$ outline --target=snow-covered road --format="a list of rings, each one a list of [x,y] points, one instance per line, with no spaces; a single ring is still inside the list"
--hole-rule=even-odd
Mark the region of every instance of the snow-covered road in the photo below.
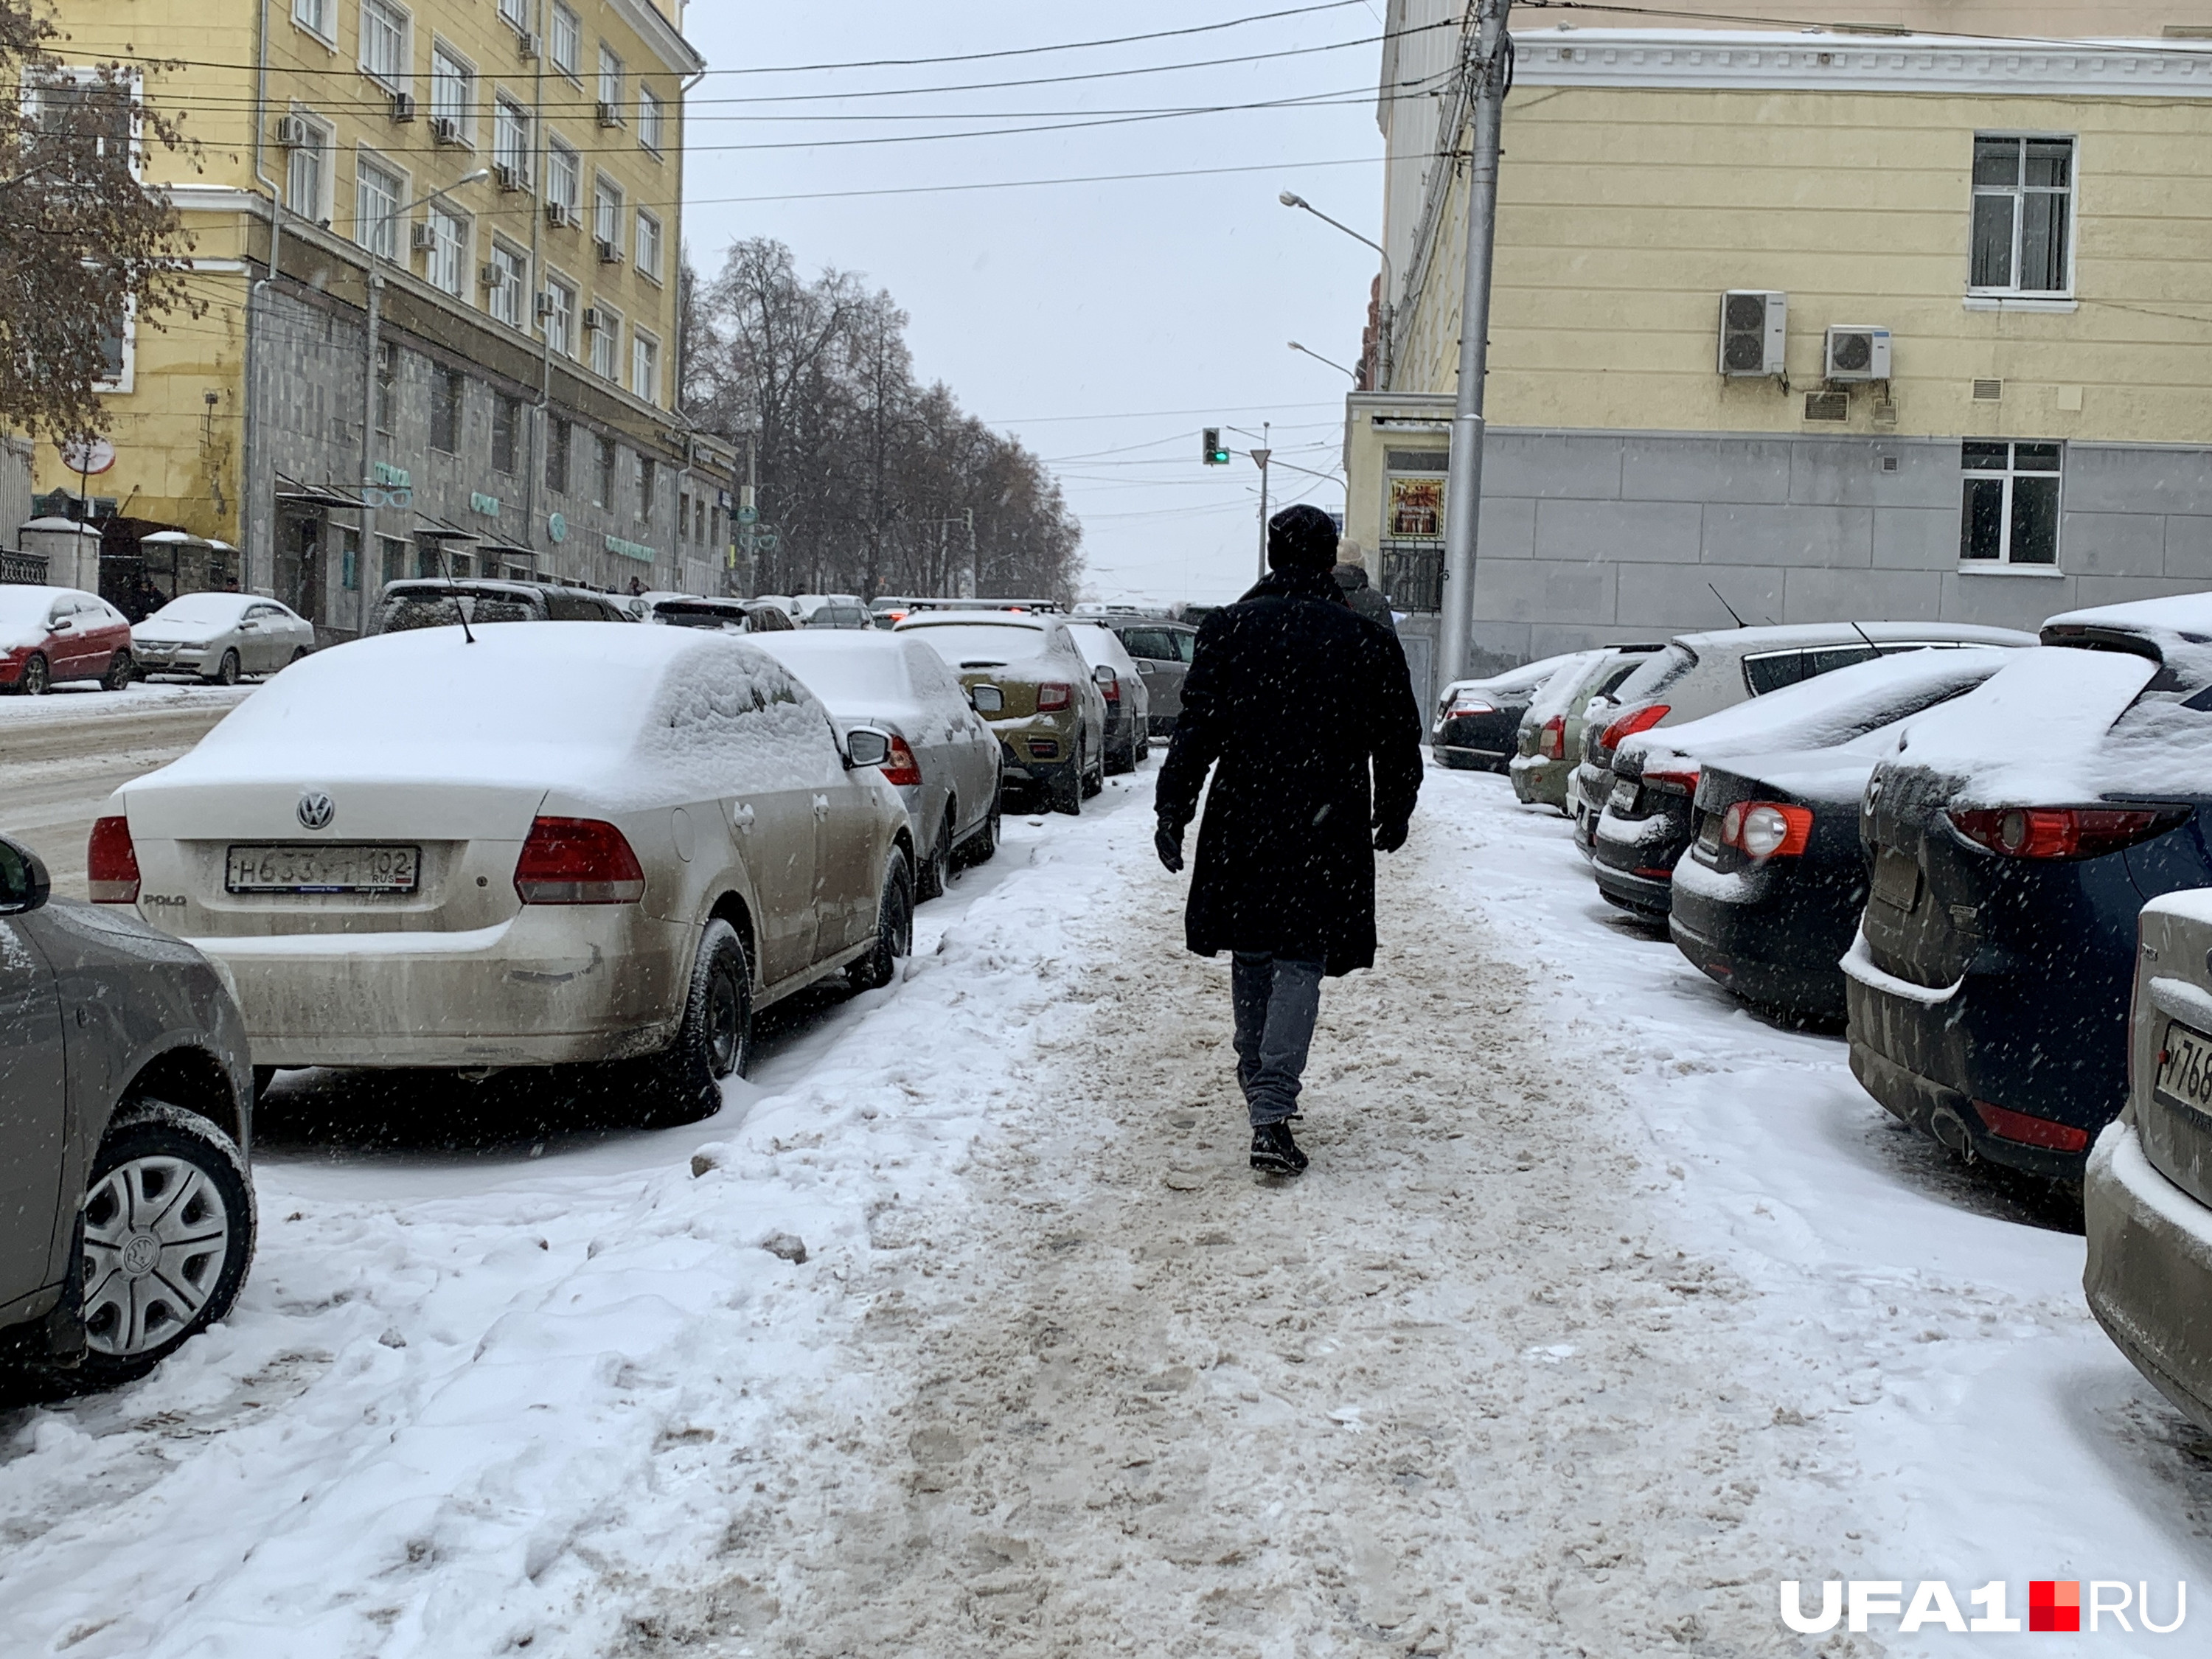
[[[352,1136],[303,1079],[261,1148],[262,1251],[238,1313],[149,1380],[109,1397],[0,1415],[0,1650],[89,1656],[1073,1654],[1939,1653],[1960,1637],[1792,1637],[1775,1616],[1778,1579],[1948,1577],[1958,1588],[2045,1577],[2151,1581],[2160,1607],[2204,1562],[2212,1466],[2082,1310],[2080,1240],[1891,1126],[1850,1080],[1837,1039],[1778,1031],[1737,1010],[1666,944],[1606,911],[1558,820],[1515,807],[1502,779],[1432,771],[1413,843],[1383,866],[1382,969],[1329,986],[1307,1102],[1310,1176],[1284,1186],[1250,1175],[1229,1077],[1225,970],[1179,951],[1178,886],[1150,860],[1149,778],[1118,782],[1080,820],[1011,821],[1007,853],[922,912],[919,954],[902,984],[793,1017],[715,1121],[659,1135],[453,1126],[436,1099]],[[2096,1652],[2185,1650],[2188,1638],[2107,1635]]]

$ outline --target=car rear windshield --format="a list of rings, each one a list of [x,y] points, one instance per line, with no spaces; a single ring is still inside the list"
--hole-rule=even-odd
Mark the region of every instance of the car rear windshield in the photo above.
[[[1153,628],[1133,628],[1121,630],[1121,636],[1126,648],[1133,657],[1163,661],[1188,662],[1191,658],[1190,641],[1194,636],[1181,630]]]
[[[957,664],[973,661],[988,664],[1001,664],[1036,656],[1042,651],[1044,643],[1042,629],[1029,624],[964,623],[929,625],[913,630],[950,662]]]
[[[665,624],[684,627],[714,629],[742,628],[744,618],[743,611],[674,603],[665,603],[656,606],[655,616]]]
[[[1695,652],[1679,643],[1674,643],[1657,654],[1643,661],[1613,695],[1621,705],[1644,702],[1662,693],[1694,667],[1698,660]]]
[[[405,592],[386,599],[377,631],[386,633],[457,625],[463,620],[455,595]],[[527,599],[515,594],[464,594],[473,600],[468,619],[473,625],[538,620],[538,611]]]

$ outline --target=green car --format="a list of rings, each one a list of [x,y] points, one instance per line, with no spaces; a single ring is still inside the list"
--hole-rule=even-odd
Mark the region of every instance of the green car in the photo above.
[[[1523,803],[1547,805],[1566,814],[1569,785],[1580,757],[1584,717],[1592,700],[1609,696],[1649,654],[1661,648],[1656,643],[1635,643],[1595,649],[1571,659],[1538,690],[1517,732],[1516,757],[1509,765],[1515,795]]]

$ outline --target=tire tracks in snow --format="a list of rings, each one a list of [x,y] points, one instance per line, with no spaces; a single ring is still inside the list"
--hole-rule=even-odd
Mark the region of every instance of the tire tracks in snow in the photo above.
[[[1328,983],[1304,1104],[1312,1171],[1296,1184],[1254,1176],[1231,1069],[1226,968],[1182,951],[1179,888],[1153,866],[1142,813],[1110,826],[1131,879],[1126,901],[1100,908],[1090,971],[1073,980],[1083,1015],[1039,1032],[1038,1089],[978,1151],[959,1206],[883,1216],[847,1291],[848,1388],[793,1407],[716,1494],[730,1521],[717,1560],[696,1584],[642,1592],[622,1651],[818,1658],[842,1655],[1758,1654],[1807,1651],[1775,1619],[1773,1583],[1809,1559],[1790,1543],[1844,1533],[1849,1451],[1745,1378],[1773,1368],[1743,1363],[1748,1288],[1723,1268],[1673,1249],[1645,1191],[1660,1182],[1603,1121],[1618,1084],[1572,1071],[1556,991],[1534,983],[1475,910],[1479,842],[1443,812],[1429,811],[1407,854],[1382,860],[1380,970]]]

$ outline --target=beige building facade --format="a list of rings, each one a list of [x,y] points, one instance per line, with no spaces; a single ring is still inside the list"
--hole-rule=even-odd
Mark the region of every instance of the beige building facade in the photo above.
[[[193,240],[191,287],[204,314],[125,322],[109,392],[113,459],[96,475],[74,471],[50,445],[36,457],[40,509],[92,515],[102,526],[103,586],[159,590],[227,581],[280,597],[342,638],[385,579],[444,571],[531,574],[604,586],[720,586],[731,484],[727,447],[688,431],[678,407],[685,93],[704,65],[682,33],[681,0],[61,0],[70,54],[140,64],[140,97],[181,121],[197,154],[149,153],[147,185],[169,192]]]
[[[1477,645],[1487,661],[1746,619],[1937,618],[2030,625],[2067,606],[2212,586],[2212,7],[1953,5],[1880,8],[1850,32],[1519,28],[1501,178],[1477,600]],[[1413,610],[1435,601],[1442,538],[1420,535],[1437,496],[1459,346],[1466,196],[1462,167],[1433,158],[1462,116],[1446,96],[1384,98],[1391,155],[1386,213],[1393,285],[1383,387],[1353,396],[1347,424],[1347,534]],[[1384,79],[1413,94],[1451,68],[1459,33],[1403,35]],[[1401,1],[1392,21],[1407,29],[1423,9]]]

